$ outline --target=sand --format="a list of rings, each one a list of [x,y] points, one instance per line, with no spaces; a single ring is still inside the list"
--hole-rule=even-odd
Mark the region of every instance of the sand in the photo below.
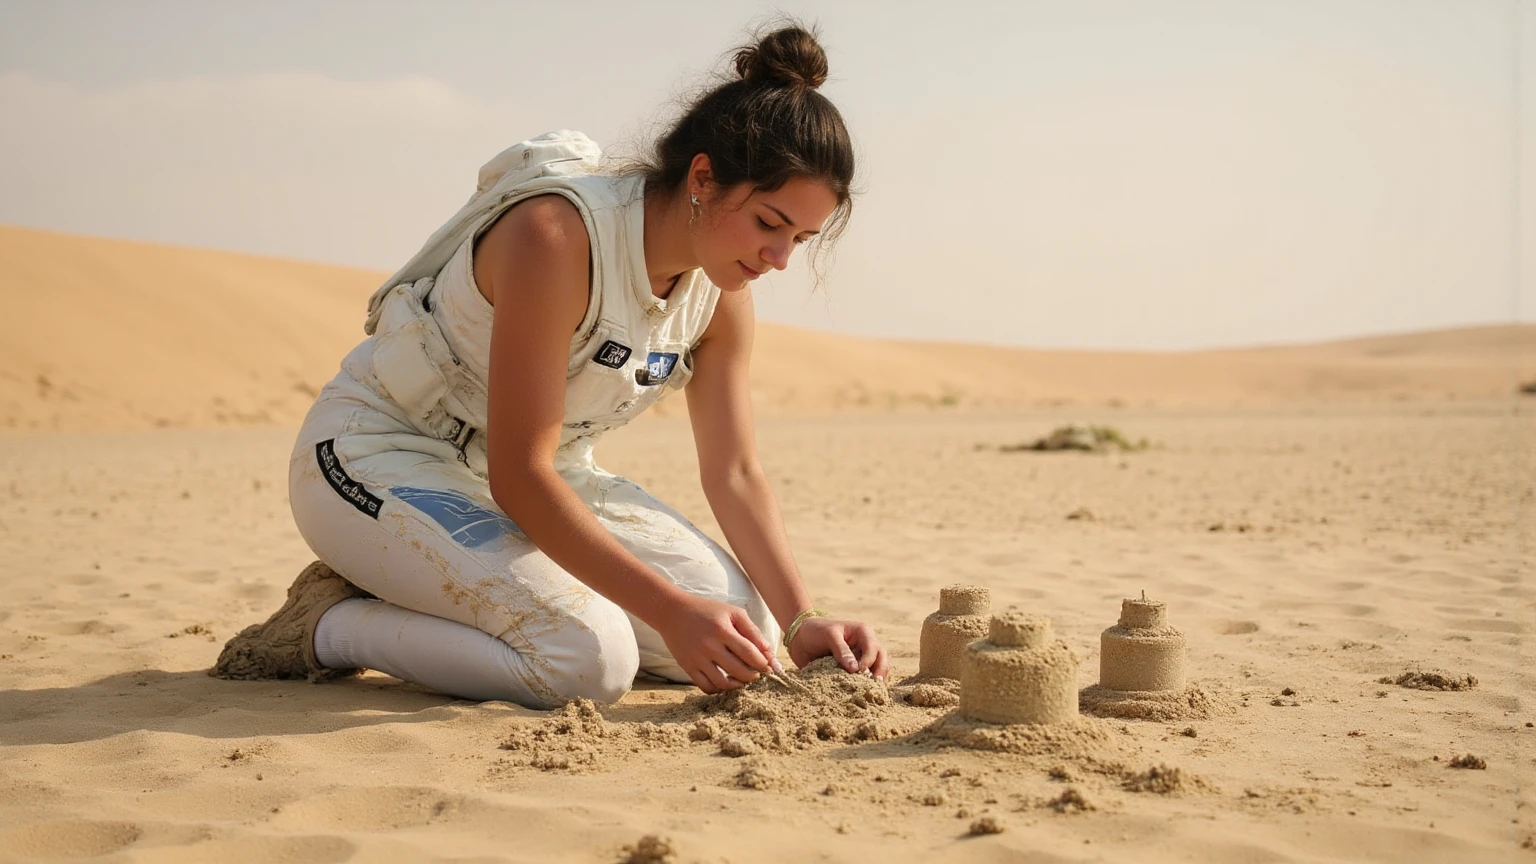
[[[1137,692],[1179,691],[1184,688],[1187,644],[1183,633],[1168,623],[1166,603],[1147,599],[1144,594],[1141,598],[1123,599],[1118,623],[1101,633],[1100,686],[1107,690]]]
[[[996,724],[1058,724],[1075,722],[1079,715],[1077,697],[1078,659],[1064,642],[1056,640],[1048,618],[1013,611],[991,617],[988,636],[968,645],[958,711],[966,719]]]
[[[0,226],[0,294],[9,304],[0,321],[0,430],[61,431],[298,423],[345,353],[361,339],[365,301],[389,274],[238,254],[119,241]],[[1000,412],[1037,409],[1192,408],[1286,404],[1359,405],[1431,400],[1461,402],[1509,398],[1525,382],[1536,382],[1536,325],[1482,327],[1305,345],[1188,352],[1047,351],[857,338],[760,323],[755,336],[757,356],[774,359],[751,367],[755,406],[761,416],[816,418],[834,414]],[[1008,437],[976,443],[990,447],[1028,446],[1063,425],[1120,427],[1115,420],[1073,412],[1050,425],[1009,430]],[[682,399],[667,399],[652,411],[664,416],[683,413]],[[1129,441],[1159,441],[1144,430],[1118,428]]]
[[[1142,591],[1165,602],[1188,643],[1186,713],[1082,717],[1066,725],[997,727],[959,719],[944,681],[889,686],[837,672],[819,698],[795,701],[770,686],[729,699],[644,682],[615,706],[574,705],[552,713],[448,699],[374,673],[326,683],[222,681],[205,675],[226,638],[275,609],[310,557],[287,515],[284,462],[307,395],[282,389],[323,381],[359,327],[322,321],[325,308],[353,314],[372,282],[318,267],[2,230],[0,288],[14,314],[0,325],[0,523],[0,862],[62,859],[147,862],[371,861],[981,862],[1014,860],[1267,861],[1533,860],[1531,625],[1536,573],[1536,401],[1494,383],[1534,378],[1528,328],[1425,334],[1293,349],[1140,357],[877,343],[767,328],[758,346],[788,366],[759,363],[762,456],[817,605],[871,621],[892,651],[894,683],[917,673],[921,623],[946,584],[986,585],[995,610],[1044,615],[1079,659],[1080,705],[1088,710],[1107,610]],[[721,537],[697,483],[688,423],[674,411],[605,440],[599,456]],[[1111,425],[1154,446],[1127,453],[1000,451],[1070,424]],[[999,404],[883,403],[882,393],[932,393],[952,375]],[[136,257],[176,274],[158,296]],[[183,379],[164,371],[214,359]],[[131,347],[106,318],[133,326]]]
[[[987,635],[990,620],[991,594],[984,586],[952,585],[941,589],[938,609],[924,619],[920,633],[919,678],[960,680],[963,672],[968,644]]]

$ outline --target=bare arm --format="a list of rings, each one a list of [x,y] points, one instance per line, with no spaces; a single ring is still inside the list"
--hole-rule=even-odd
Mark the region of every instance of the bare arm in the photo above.
[[[686,390],[705,495],[735,555],[781,625],[787,627],[795,617],[813,605],[792,554],[780,509],[759,461],[755,437],[748,376],[755,321],[750,292],[723,293],[695,356],[695,373]],[[885,677],[888,659],[870,627],[853,620],[811,619],[802,626],[790,648],[791,658],[799,665],[832,653],[849,671],[870,669],[877,677]]]
[[[476,281],[491,295],[494,311],[491,345],[487,442],[491,494],[496,503],[554,563],[660,632],[681,666],[701,688],[711,692],[733,686],[720,671],[741,682],[752,681],[769,662],[762,654],[762,637],[740,609],[689,595],[637,559],[606,530],[552,466],[562,427],[570,341],[588,306],[590,245],[584,222],[573,204],[560,196],[539,196],[515,206],[480,240],[475,267]]]

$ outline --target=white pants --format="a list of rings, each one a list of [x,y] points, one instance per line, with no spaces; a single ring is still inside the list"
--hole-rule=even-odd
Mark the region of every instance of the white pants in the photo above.
[[[314,637],[319,661],[333,668],[370,668],[461,698],[509,700],[529,707],[546,708],[577,697],[611,703],[628,691],[639,671],[682,683],[691,680],[675,662],[658,633],[556,565],[517,529],[491,498],[486,482],[459,460],[450,444],[417,434],[371,398],[358,399],[343,377],[327,386],[301,432],[290,466],[290,500],[299,531],[319,559],[379,600],[354,599],[338,604],[323,616]],[[686,591],[742,607],[767,638],[777,644],[779,630],[764,602],[733,558],[683,517],[629,481],[588,465],[562,467],[561,474],[626,550]]]

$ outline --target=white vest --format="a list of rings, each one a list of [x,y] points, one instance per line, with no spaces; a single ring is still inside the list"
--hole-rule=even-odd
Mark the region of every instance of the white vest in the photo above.
[[[692,353],[711,318],[720,292],[697,269],[683,275],[664,302],[652,294],[643,251],[643,178],[598,175],[598,148],[579,133],[552,133],[510,148],[482,169],[480,186],[471,201],[428,241],[428,245],[370,299],[368,384],[397,407],[421,433],[454,443],[466,464],[484,477],[488,390],[477,369],[489,369],[488,338],[458,341],[487,346],[487,357],[457,358],[431,310],[434,290],[476,290],[473,286],[437,284],[439,279],[473,279],[469,267],[443,269],[459,249],[514,204],[539,194],[560,194],[577,206],[588,229],[592,267],[590,303],[570,346],[562,433],[555,461],[559,467],[592,466],[591,447],[603,432],[624,425],[656,401],[667,387],[681,388],[692,375]],[[545,164],[511,174],[505,165],[538,158],[538,146],[545,147]],[[549,154],[574,154],[573,158],[548,159]],[[516,374],[511,364],[495,374]]]

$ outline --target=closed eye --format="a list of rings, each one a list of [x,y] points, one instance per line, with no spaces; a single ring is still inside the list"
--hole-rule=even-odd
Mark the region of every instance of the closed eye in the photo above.
[[[760,217],[756,219],[763,228],[770,231],[774,231],[785,226],[770,224]],[[810,235],[804,235],[795,237],[793,242],[797,245],[803,244],[810,239]]]

